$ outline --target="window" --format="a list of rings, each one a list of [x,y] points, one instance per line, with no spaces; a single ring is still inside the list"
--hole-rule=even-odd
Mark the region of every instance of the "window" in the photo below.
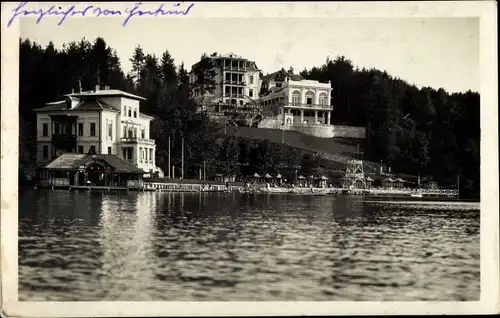
[[[127,131],[126,126],[123,126],[123,135],[122,133],[123,138],[126,138],[127,136]]]
[[[249,92],[249,96],[252,97],[253,97],[253,89],[250,89]]]
[[[126,137],[131,138],[133,137],[132,132],[132,128],[129,128],[128,131],[128,136]]]
[[[96,124],[94,123],[90,123],[90,136],[95,136],[96,134]]]
[[[310,91],[306,93],[305,98],[306,96],[306,101],[307,105],[312,105],[314,100],[315,95],[314,94],[314,93]]]
[[[281,82],[277,82],[275,86],[278,87],[282,87],[282,83]]]
[[[252,74],[249,78],[249,80],[250,84],[254,84],[254,77]]]
[[[298,91],[294,91],[292,94],[292,104],[296,105],[300,104],[300,92]]]
[[[135,109],[133,113],[134,113],[134,118],[137,118],[137,112]]]
[[[96,154],[96,148],[93,144],[91,147],[90,145],[89,152],[91,154]]]
[[[132,117],[131,112],[131,108],[129,108],[128,111],[128,117]]]
[[[78,136],[83,136],[83,133],[84,127],[83,123],[78,123]]]
[[[113,127],[112,123],[109,123],[108,128],[108,135],[110,139],[113,139]]]
[[[153,156],[153,152],[151,148],[149,150],[149,160],[152,161],[153,159],[152,158]]]
[[[225,79],[226,81],[230,81],[231,79],[231,74],[229,73],[225,73]]]
[[[84,152],[84,147],[82,146],[78,146],[78,153],[83,154]]]
[[[321,93],[319,97],[319,104],[322,105],[328,105],[328,98],[326,93]]]
[[[48,146],[46,145],[43,146],[43,151],[42,158],[44,159],[48,159]]]
[[[145,139],[145,131],[143,128],[141,131],[141,138],[144,139]]]
[[[47,135],[48,137],[48,124],[46,123],[45,122],[42,126],[42,136],[46,137]]]
[[[108,154],[112,154],[112,147],[108,147]]]
[[[59,134],[59,123],[55,122],[54,125],[54,130],[53,134]]]
[[[244,104],[243,100],[240,100],[240,106],[243,106]]]
[[[140,159],[142,162],[144,155],[142,148],[142,147],[139,148]]]
[[[122,148],[122,157],[123,159],[127,159],[127,149],[126,148]]]

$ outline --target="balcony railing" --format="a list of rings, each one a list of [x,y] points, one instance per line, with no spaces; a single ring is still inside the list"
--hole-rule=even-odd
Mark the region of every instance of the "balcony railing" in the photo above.
[[[317,104],[313,104],[295,103],[289,103],[285,104],[285,107],[304,108],[314,108],[329,109],[333,109],[333,106],[331,105]]]
[[[223,84],[227,85],[231,85],[244,86],[246,85],[246,82],[244,81],[237,81],[229,80],[225,80],[224,79]]]
[[[134,137],[124,137],[126,138],[121,138],[121,142],[124,143],[139,143],[143,144],[154,145],[155,144],[155,140],[151,139],[146,139]]]
[[[244,71],[248,70],[248,67],[244,66],[235,66],[229,65],[231,66],[223,65],[222,68],[224,70],[241,71],[245,72]]]
[[[55,143],[75,143],[76,141],[76,135],[72,134],[53,134],[52,137],[52,142]]]
[[[245,95],[243,94],[238,94],[228,93],[224,93],[223,96],[225,97],[240,98],[244,98]]]

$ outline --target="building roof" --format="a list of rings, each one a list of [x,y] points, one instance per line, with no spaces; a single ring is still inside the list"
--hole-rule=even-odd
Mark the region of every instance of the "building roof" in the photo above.
[[[55,159],[45,166],[44,168],[52,170],[74,171],[78,170],[80,166],[88,164],[94,161],[103,161],[113,168],[113,171],[119,173],[142,174],[146,173],[146,172],[132,164],[128,162],[121,159],[115,155],[103,154],[89,155],[91,154],[83,154],[65,153]]]
[[[97,99],[84,99],[79,102],[76,106],[69,109],[66,106],[66,100],[48,103],[47,102],[47,106],[35,109],[34,111],[70,111],[93,110],[113,110],[117,111],[117,109],[101,100]]]
[[[284,75],[285,77],[289,77],[290,79],[295,81],[299,81],[303,80],[303,77],[301,75],[297,74],[292,74],[287,72],[282,69],[280,70],[279,70],[270,74],[268,74],[262,77],[262,82],[266,82],[273,78],[278,74],[280,73]]]
[[[126,92],[116,89],[103,89],[105,90],[91,91],[86,91],[79,93],[72,93],[65,96],[72,96],[80,98],[91,97],[126,97],[131,99],[140,100],[146,100],[145,98]]]

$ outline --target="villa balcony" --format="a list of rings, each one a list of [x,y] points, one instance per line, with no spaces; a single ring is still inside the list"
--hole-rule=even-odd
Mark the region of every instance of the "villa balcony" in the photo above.
[[[333,105],[316,104],[312,104],[294,103],[289,103],[285,104],[285,107],[296,109],[322,109],[333,110]]]
[[[243,94],[235,94],[229,93],[225,93],[224,92],[223,97],[240,98],[244,98],[246,96]]]
[[[155,140],[151,139],[146,139],[135,137],[127,137],[125,138],[121,138],[121,143],[124,144],[140,144],[151,145],[155,145]]]
[[[77,140],[77,139],[76,135],[72,134],[53,134],[51,140],[52,144],[57,148],[70,148],[68,149],[76,148]]]
[[[225,85],[242,86],[246,86],[246,82],[244,81],[236,81],[228,80],[224,80],[222,83]]]
[[[225,71],[236,71],[245,72],[249,69],[247,67],[243,66],[238,66],[230,65],[232,66],[223,65],[222,68]]]

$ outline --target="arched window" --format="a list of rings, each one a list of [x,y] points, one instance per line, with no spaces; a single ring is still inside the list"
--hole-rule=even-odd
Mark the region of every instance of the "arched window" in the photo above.
[[[322,105],[328,105],[328,95],[324,92],[320,94],[319,99],[319,104]]]
[[[301,98],[300,94],[301,95],[299,91],[294,91],[292,94],[292,104],[296,105],[300,104],[301,99],[300,96]]]
[[[309,105],[315,104],[314,103],[315,96],[314,92],[310,91],[309,91],[305,94],[306,100],[306,104]]]

